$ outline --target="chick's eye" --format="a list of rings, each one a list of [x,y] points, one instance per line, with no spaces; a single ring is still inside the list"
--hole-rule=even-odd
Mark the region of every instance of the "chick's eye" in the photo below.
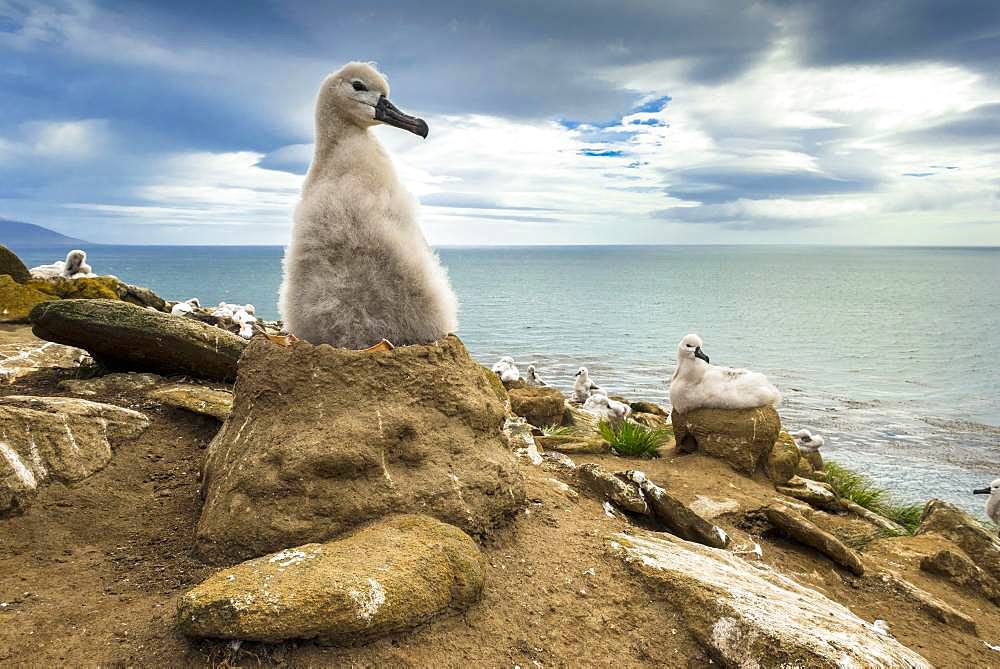
[[[369,91],[368,87],[361,81],[352,81],[352,85],[355,91]]]

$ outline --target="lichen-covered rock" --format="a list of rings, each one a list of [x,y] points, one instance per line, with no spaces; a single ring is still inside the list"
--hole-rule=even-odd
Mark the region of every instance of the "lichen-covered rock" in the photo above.
[[[832,561],[859,576],[864,575],[864,566],[858,554],[845,545],[838,539],[791,509],[772,506],[765,509],[765,514],[773,526],[786,536],[806,546],[813,548],[830,558]]]
[[[725,667],[802,667],[840,669],[847,667],[873,667],[908,669],[930,669],[931,665],[921,656],[890,637],[882,635],[848,609],[814,590],[803,586],[763,565],[755,566],[728,552],[685,541],[667,534],[659,535],[638,532],[633,535],[617,534],[610,538],[609,547],[647,584],[651,594],[673,610],[682,602],[684,623],[692,635]]]
[[[159,375],[148,373],[129,372],[125,373],[113,373],[98,377],[87,379],[68,379],[60,381],[57,385],[60,389],[75,395],[92,397],[99,395],[122,395],[141,392],[153,387],[162,382],[163,378]]]
[[[564,408],[565,398],[558,389],[549,387],[525,387],[508,390],[512,413],[523,417],[531,424],[537,427],[542,427],[561,424]]]
[[[319,639],[335,643],[354,643],[389,633],[406,630],[446,611],[464,609],[480,598],[486,574],[480,552],[471,538],[455,527],[422,515],[399,515],[361,529],[347,537],[325,543],[313,543],[290,548],[219,571],[181,597],[178,606],[178,625],[182,632],[191,636],[276,642],[291,639]]]
[[[944,549],[932,555],[925,556],[921,559],[920,568],[925,571],[943,577],[957,586],[976,592],[1000,607],[1000,582],[975,565],[967,556],[960,552],[948,549]]]
[[[689,541],[693,541],[716,548],[724,548],[731,542],[728,534],[721,528],[707,521],[662,488],[646,478],[638,472],[633,472],[632,476],[633,480],[638,479],[640,487],[655,517],[674,534]]]
[[[589,463],[577,467],[576,472],[578,478],[583,486],[596,495],[599,499],[609,501],[621,510],[644,515],[650,515],[650,509],[638,483],[624,476],[618,476],[607,471],[595,464]]]
[[[82,480],[104,468],[112,457],[113,444],[141,433],[150,423],[142,413],[111,405],[72,398],[21,396],[7,396],[0,399],[0,517],[25,510],[41,484],[49,480],[71,483]]]
[[[76,369],[90,358],[84,350],[48,342],[31,342],[0,345],[0,383],[12,384],[19,379],[39,371],[59,369],[63,370]]]
[[[816,508],[834,512],[841,512],[847,509],[845,505],[833,491],[832,487],[825,483],[795,476],[784,486],[776,486],[777,492],[807,503]]]
[[[657,415],[664,418],[668,418],[670,414],[657,404],[649,401],[635,401],[628,404],[634,413],[641,413]]]
[[[764,461],[764,469],[769,479],[777,485],[784,485],[796,475],[800,458],[799,450],[791,436],[785,431],[781,431]]]
[[[150,310],[118,300],[94,299],[68,299],[40,304],[31,313],[32,330],[36,337],[85,349],[97,360],[110,368],[134,371],[148,371],[163,374],[185,374],[208,379],[229,380],[236,376],[236,363],[247,341],[233,334],[200,322]]]
[[[150,307],[158,311],[166,311],[166,302],[151,290],[147,288],[123,283],[119,292],[120,299],[138,306],[146,307]]]
[[[169,383],[148,391],[147,396],[169,406],[185,409],[192,412],[212,417],[224,421],[232,409],[233,396],[231,392],[188,383]]]
[[[632,412],[628,418],[633,422],[652,429],[668,431],[671,436],[670,440],[660,447],[664,450],[673,448],[673,428],[669,421],[669,417],[664,417],[656,414],[646,413],[638,413]]]
[[[1000,579],[1000,539],[994,536],[967,514],[951,504],[939,499],[931,499],[925,507],[917,534],[934,533],[944,536],[956,544],[982,569],[994,579]]]
[[[58,298],[39,291],[27,284],[23,284],[16,281],[10,275],[0,274],[0,323],[20,323],[27,322],[31,311],[36,305],[54,300]]]
[[[677,447],[683,452],[699,452],[725,460],[738,471],[746,475],[753,475],[778,438],[780,427],[780,418],[772,405],[749,409],[699,409],[682,414],[674,410],[671,417]]]
[[[611,452],[610,444],[599,436],[585,437],[570,435],[564,436],[536,437],[535,442],[541,449],[561,452],[567,454],[581,455],[592,454],[605,454]]]
[[[214,562],[253,557],[281,547],[332,538],[357,526],[392,513],[423,512],[476,535],[488,535],[523,508],[525,496],[521,474],[501,432],[506,410],[457,336],[449,336],[432,344],[400,347],[388,352],[353,351],[300,341],[284,348],[262,337],[254,338],[240,361],[232,412],[208,449],[203,470],[204,505],[196,536],[201,555]]]
[[[61,299],[110,299],[117,300],[121,299],[122,282],[114,276],[100,276],[98,277],[84,277],[73,279],[65,277],[54,277],[45,279],[33,278],[25,284],[39,291]]]
[[[0,245],[0,275],[9,275],[15,282],[23,284],[31,278],[28,269],[16,254],[5,246]]]

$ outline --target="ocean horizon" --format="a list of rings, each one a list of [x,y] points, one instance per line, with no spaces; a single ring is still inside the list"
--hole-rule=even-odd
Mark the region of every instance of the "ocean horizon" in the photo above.
[[[668,391],[677,341],[688,332],[700,333],[713,363],[753,369],[767,374],[785,396],[778,410],[787,429],[807,428],[827,436],[826,457],[863,472],[895,492],[901,501],[918,502],[938,496],[982,517],[981,501],[970,492],[1000,474],[1000,384],[990,365],[1000,351],[1000,296],[993,286],[1000,273],[1000,247],[753,245],[601,245],[436,247],[461,303],[459,334],[477,360],[488,365],[504,354],[513,356],[522,369],[533,363],[545,379],[566,391],[578,366],[587,366],[595,379],[613,393],[669,404]],[[284,246],[85,245],[93,271],[148,287],[167,299],[199,298],[203,304],[252,302],[263,318],[278,319],[277,296]],[[14,247],[29,266],[52,262],[65,256],[65,246],[27,247]]]

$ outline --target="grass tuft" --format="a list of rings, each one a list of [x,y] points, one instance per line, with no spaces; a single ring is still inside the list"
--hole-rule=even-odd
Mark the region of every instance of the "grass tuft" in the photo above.
[[[543,435],[546,436],[567,436],[572,435],[575,433],[572,427],[557,425],[553,424],[553,425],[544,426],[540,428]]]
[[[616,454],[631,457],[652,457],[656,455],[659,448],[671,438],[671,431],[664,429],[653,429],[628,421],[624,421],[614,424],[605,420],[598,423],[598,430],[604,440],[610,444],[612,449]]]
[[[869,478],[829,460],[825,465],[827,481],[839,497],[852,501],[903,526],[910,535],[914,534],[920,523],[924,505],[902,503],[895,501],[887,490],[880,487]]]

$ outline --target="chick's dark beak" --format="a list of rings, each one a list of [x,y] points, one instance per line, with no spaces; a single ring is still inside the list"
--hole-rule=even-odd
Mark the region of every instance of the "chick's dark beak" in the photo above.
[[[972,494],[991,494],[991,490],[990,487],[985,487],[983,488],[974,490]]]
[[[428,125],[423,119],[405,114],[391,103],[383,94],[379,99],[375,107],[375,119],[384,123],[409,131],[422,137],[427,138],[429,131]]]
[[[702,351],[701,347],[696,347],[694,354],[696,358],[699,358],[703,360],[707,363],[711,363],[709,357]]]

